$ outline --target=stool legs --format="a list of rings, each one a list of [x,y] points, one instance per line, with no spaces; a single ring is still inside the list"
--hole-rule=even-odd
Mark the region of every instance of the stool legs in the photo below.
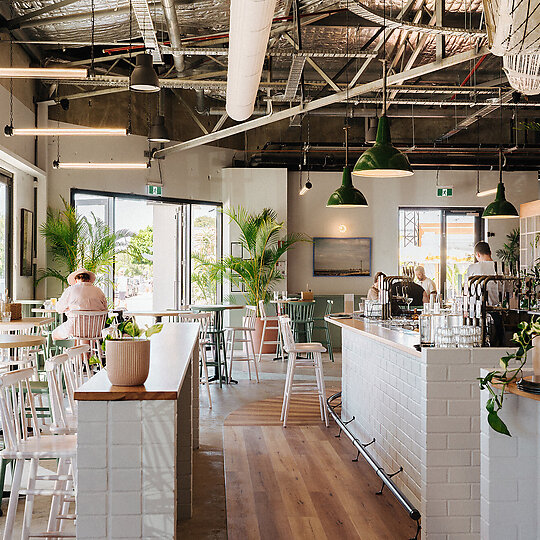
[[[209,381],[208,370],[206,359],[205,345],[199,342],[199,352],[204,378],[204,383],[206,387],[208,395],[209,407],[212,410],[212,403],[210,389]]]
[[[231,383],[233,364],[234,361],[242,360],[247,361],[248,372],[249,380],[251,380],[251,367],[250,362],[253,362],[257,382],[259,382],[259,377],[255,349],[253,339],[252,331],[248,329],[231,328],[227,329],[226,345],[225,349],[229,351],[229,375],[228,379]],[[241,358],[235,357],[235,344],[242,343],[245,356]],[[240,332],[240,338],[237,339],[236,332]]]

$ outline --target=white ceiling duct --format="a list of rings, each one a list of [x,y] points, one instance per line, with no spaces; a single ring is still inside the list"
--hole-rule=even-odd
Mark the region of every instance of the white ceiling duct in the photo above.
[[[259,85],[275,7],[277,0],[231,0],[230,15],[229,48],[226,103],[226,111],[231,118],[237,121],[242,121],[248,119],[253,111]]]

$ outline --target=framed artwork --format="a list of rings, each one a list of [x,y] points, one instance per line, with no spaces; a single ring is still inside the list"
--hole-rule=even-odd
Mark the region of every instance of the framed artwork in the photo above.
[[[20,276],[33,276],[33,212],[26,209],[21,209],[20,244]]]
[[[313,237],[313,276],[371,276],[371,238],[367,237],[339,238],[327,237]]]

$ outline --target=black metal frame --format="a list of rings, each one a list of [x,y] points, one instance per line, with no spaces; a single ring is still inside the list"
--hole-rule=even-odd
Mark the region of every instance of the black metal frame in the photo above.
[[[462,215],[471,214],[477,214],[475,217],[475,243],[485,238],[484,220],[481,217],[483,211],[483,207],[442,207],[428,206],[424,207],[404,206],[398,206],[398,217],[400,211],[437,211],[441,212],[440,221],[440,253],[441,261],[440,282],[437,289],[442,293],[446,282],[447,244],[446,240],[447,236],[447,217],[454,214]],[[399,265],[399,256],[400,242],[398,233],[398,267]],[[399,217],[398,219],[398,229],[399,227]]]
[[[6,235],[5,253],[6,275],[6,286],[9,296],[12,297],[14,283],[13,282],[14,277],[13,266],[13,227],[14,223],[13,216],[13,208],[14,204],[13,199],[13,174],[3,169],[0,169],[0,182],[5,184],[7,188],[6,205],[6,221],[5,225]]]
[[[75,196],[78,194],[92,195],[98,197],[119,198],[151,201],[168,204],[179,205],[189,205],[191,210],[191,205],[217,206],[219,210],[216,222],[217,234],[219,242],[218,251],[218,257],[223,258],[223,202],[206,201],[195,199],[187,199],[167,197],[160,197],[130,193],[86,189],[73,187],[70,191],[70,204],[75,207]],[[223,300],[223,287],[221,282],[218,286],[217,298],[219,302]],[[191,259],[188,259],[188,266],[189,275],[191,276]],[[189,236],[191,239],[191,219],[189,219]],[[113,265],[113,278],[114,280],[115,266]],[[189,299],[191,303],[191,289],[189,292]],[[112,218],[114,221],[114,212]]]
[[[421,517],[420,513],[394,483],[392,477],[403,471],[403,467],[393,473],[387,473],[370,454],[366,448],[376,442],[374,437],[369,443],[361,443],[351,432],[346,426],[355,419],[354,415],[349,421],[343,421],[336,413],[334,409],[340,406],[341,402],[333,406],[332,402],[341,397],[342,393],[338,392],[329,397],[326,401],[327,410],[339,427],[339,434],[335,437],[340,438],[342,432],[346,434],[357,451],[357,456],[351,461],[356,462],[361,454],[382,481],[382,487],[375,495],[381,495],[385,485],[405,509],[412,520],[416,521],[417,528],[415,537],[410,540],[418,540],[420,535],[421,527],[420,521]]]

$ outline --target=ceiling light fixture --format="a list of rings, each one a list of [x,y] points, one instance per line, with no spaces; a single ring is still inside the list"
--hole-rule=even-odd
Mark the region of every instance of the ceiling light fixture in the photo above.
[[[71,162],[63,162],[56,160],[52,162],[55,169],[102,169],[123,170],[142,169],[146,169],[150,167],[149,163],[145,162],[133,162],[129,163],[113,162],[104,162],[100,163],[92,162],[77,162],[79,163]]]
[[[495,194],[497,193],[497,188],[491,188],[493,189],[489,189],[477,192],[476,196],[479,197],[483,197]]]
[[[126,128],[14,128],[8,125],[4,129],[4,134],[7,136],[125,136],[128,134]]]
[[[85,68],[12,68],[2,67],[0,70],[0,78],[27,78],[50,79],[86,79],[88,76],[88,70]]]
[[[312,184],[309,179],[309,176],[308,179],[305,184],[304,184],[300,190],[299,195],[301,196],[305,194],[312,188]]]
[[[158,114],[154,118],[150,127],[149,131],[148,140],[152,142],[166,143],[171,141],[165,124],[165,116]]]
[[[502,149],[501,147],[499,150],[499,183],[497,187],[495,200],[486,207],[482,215],[482,218],[487,219],[507,219],[518,218],[519,214],[515,206],[506,200],[505,193],[505,187],[503,182]]]
[[[160,90],[159,79],[153,66],[153,59],[151,54],[147,53],[141,53],[136,56],[136,65],[131,75],[130,87],[133,91],[145,93],[157,92]]]
[[[386,18],[386,5],[383,1],[383,58],[382,62],[383,68],[383,97],[382,114],[378,121],[376,140],[374,146],[363,153],[357,161],[353,170],[352,174],[359,176],[376,177],[380,178],[385,177],[401,177],[410,176],[414,174],[407,156],[392,145],[389,121],[386,115],[387,87],[386,33],[385,16]]]

